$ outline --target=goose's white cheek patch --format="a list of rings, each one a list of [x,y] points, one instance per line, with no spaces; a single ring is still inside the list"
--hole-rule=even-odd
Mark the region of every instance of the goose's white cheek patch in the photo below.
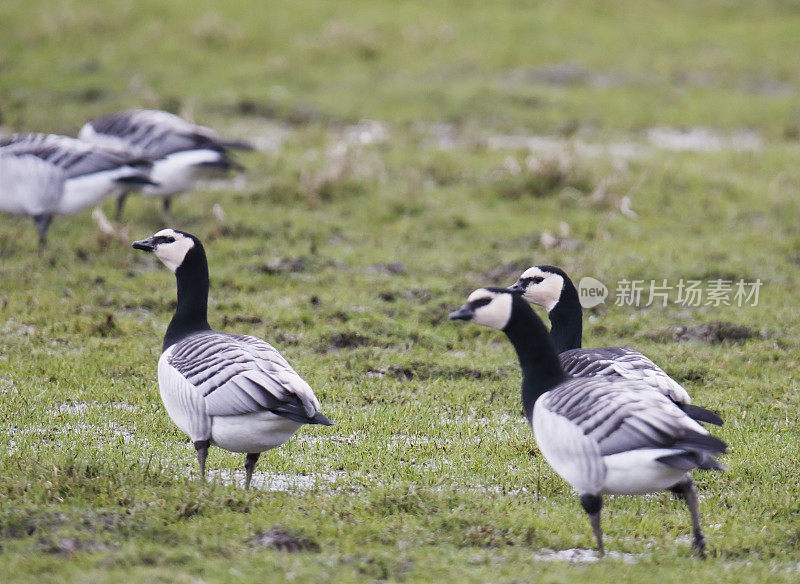
[[[512,298],[510,294],[498,294],[489,304],[480,307],[476,309],[472,321],[476,323],[496,329],[501,330],[507,325],[511,317],[512,305]]]
[[[184,237],[171,243],[158,245],[154,252],[157,258],[160,260],[174,273],[182,263],[186,255],[194,245],[193,239]]]
[[[563,287],[563,278],[557,274],[547,274],[544,281],[537,284],[531,283],[528,286],[523,296],[528,302],[544,307],[547,312],[551,311],[559,301]]]

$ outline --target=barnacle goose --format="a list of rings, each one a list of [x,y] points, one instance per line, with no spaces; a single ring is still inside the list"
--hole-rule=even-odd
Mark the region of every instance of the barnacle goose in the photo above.
[[[93,120],[84,125],[79,133],[79,137],[86,141],[114,148],[126,149],[139,155],[146,156],[154,162],[151,177],[159,184],[142,188],[143,195],[163,197],[164,211],[168,213],[172,196],[191,189],[198,180],[213,175],[214,172],[244,169],[228,152],[233,149],[252,150],[252,146],[244,142],[223,140],[213,129],[191,123],[178,116],[164,111],[136,109],[117,112]],[[127,192],[118,199],[117,220],[121,214]]]
[[[661,393],[673,401],[687,414],[695,420],[722,426],[723,420],[717,413],[691,404],[691,398],[685,389],[642,353],[626,347],[582,348],[582,309],[577,291],[572,281],[563,270],[553,266],[543,265],[530,267],[509,290],[522,293],[524,299],[546,309],[551,323],[550,336],[558,353],[562,367],[569,376],[582,377],[616,375],[624,378],[643,382],[652,389]]]
[[[697,490],[687,471],[695,468],[726,470],[714,457],[727,451],[726,444],[708,432],[661,393],[649,391],[642,381],[613,376],[569,377],[563,371],[546,327],[520,294],[503,288],[482,288],[473,292],[464,306],[450,314],[450,319],[470,321],[503,331],[515,348],[522,371],[522,402],[527,421],[531,424],[536,441],[543,455],[557,473],[577,490],[582,506],[589,516],[600,554],[604,553],[600,516],[603,494],[641,494],[668,489],[684,498],[691,515],[693,528],[693,548],[701,555],[705,547],[705,539],[699,520]]]
[[[18,215],[27,215],[32,217],[39,234],[39,244],[41,249],[45,244],[47,231],[60,201],[63,196],[66,177],[63,169],[34,155],[6,153],[0,151],[0,211]]]
[[[204,249],[198,237],[173,229],[164,229],[146,239],[132,243],[135,249],[153,253],[176,275],[178,304],[163,341],[163,351],[158,363],[158,378],[161,398],[171,419],[193,441],[203,479],[208,448],[212,444],[229,451],[246,453],[245,467],[246,473],[245,488],[249,488],[252,474],[261,452],[283,445],[303,424],[333,425],[319,410],[320,404],[311,388],[295,371],[278,351],[265,341],[254,337],[213,331],[207,321],[207,302],[209,290],[209,273]]]
[[[0,153],[36,156],[63,170],[65,178],[62,194],[47,211],[50,219],[40,223],[40,243],[44,243],[49,222],[53,215],[73,214],[99,203],[114,192],[144,185],[155,185],[149,175],[151,165],[149,161],[128,152],[95,145],[75,138],[51,134],[33,133],[19,133],[0,139]]]

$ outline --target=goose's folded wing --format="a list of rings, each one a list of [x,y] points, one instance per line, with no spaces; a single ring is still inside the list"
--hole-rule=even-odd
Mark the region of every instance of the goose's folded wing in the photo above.
[[[578,428],[581,433],[596,443],[602,456],[640,449],[661,448],[678,448],[707,454],[711,456],[725,452],[725,443],[711,435],[662,394],[651,391],[644,391],[641,382],[610,378],[572,378],[541,397],[543,407],[547,412],[562,417]]]
[[[115,138],[139,150],[156,159],[178,152],[196,149],[224,150],[224,145],[213,130],[193,124],[167,112],[152,110],[128,110],[118,112],[93,120],[82,129],[81,136],[90,139],[99,135],[107,140]]]
[[[50,213],[55,209],[62,195],[65,175],[62,169],[33,155],[4,153],[0,149],[0,210],[7,212],[34,216]]]
[[[278,351],[267,343],[257,338],[216,332],[194,334],[175,345],[168,357],[168,363],[189,382],[204,399],[207,413],[212,416],[236,415],[262,411],[269,411],[302,423],[330,423],[319,411],[320,405],[310,386],[300,377]]]
[[[31,133],[27,134],[16,134],[0,141],[0,151],[21,154],[30,154],[48,161],[62,168],[68,178],[72,178],[115,169],[125,166],[133,166],[145,170],[151,165],[148,160],[125,151],[96,146],[84,141],[64,136]]]
[[[650,388],[666,396],[678,404],[691,404],[691,398],[684,388],[670,377],[652,361],[640,352],[624,347],[604,347],[600,348],[574,349],[560,353],[559,359],[566,373],[571,376],[582,377],[615,375],[628,380],[644,383]]]

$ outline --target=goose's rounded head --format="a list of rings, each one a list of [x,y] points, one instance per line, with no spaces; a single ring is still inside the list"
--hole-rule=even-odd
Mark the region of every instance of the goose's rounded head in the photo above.
[[[509,287],[511,291],[521,293],[524,299],[531,303],[541,306],[548,312],[552,311],[558,303],[561,297],[567,277],[563,271],[556,267],[543,265],[531,267],[524,272],[513,286]]]
[[[202,247],[199,241],[194,235],[170,228],[166,228],[156,233],[147,239],[136,241],[131,244],[133,248],[152,253],[174,273],[184,262],[191,249]]]
[[[503,331],[511,319],[515,292],[504,288],[480,288],[471,293],[466,303],[459,309],[449,314],[450,320],[466,320]]]

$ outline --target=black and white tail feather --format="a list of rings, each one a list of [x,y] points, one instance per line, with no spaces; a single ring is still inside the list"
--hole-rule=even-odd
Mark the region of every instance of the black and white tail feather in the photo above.
[[[695,550],[702,555],[706,540],[700,524],[696,489],[687,471],[695,469],[726,470],[716,457],[726,452],[726,445],[689,416],[664,394],[651,390],[646,383],[614,375],[609,376],[569,377],[563,370],[547,329],[519,294],[503,288],[483,288],[472,293],[464,307],[450,314],[450,318],[476,322],[505,332],[517,352],[523,374],[522,395],[523,407],[541,452],[555,471],[578,491],[582,505],[589,515],[600,553],[604,550],[600,525],[600,514],[603,494],[641,494],[668,489],[684,497],[691,514]]]
[[[158,364],[158,378],[161,397],[172,420],[195,444],[202,477],[205,478],[205,462],[209,445],[213,444],[230,451],[247,453],[245,464],[247,489],[260,453],[284,444],[303,424],[333,424],[320,410],[320,404],[311,388],[274,347],[259,338],[213,331],[207,323],[208,271],[205,253],[199,240],[190,234],[166,228],[145,240],[134,242],[134,248],[153,253],[176,274],[178,285],[178,306],[164,338],[164,349]]]
[[[724,424],[722,418],[715,412],[691,404],[691,397],[685,389],[642,353],[626,347],[581,348],[582,340],[582,311],[577,290],[565,272],[557,267],[543,265],[528,268],[509,290],[522,293],[525,300],[546,308],[552,325],[550,335],[557,350],[562,367],[567,374],[574,377],[617,376],[628,380],[641,382],[649,388],[666,396],[688,415],[698,421],[718,425]]]

